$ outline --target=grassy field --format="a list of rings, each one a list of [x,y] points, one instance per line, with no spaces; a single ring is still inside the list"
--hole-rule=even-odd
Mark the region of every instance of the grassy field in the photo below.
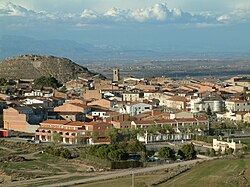
[[[223,159],[211,161],[203,163],[180,175],[172,179],[165,183],[161,184],[157,186],[163,187],[167,186],[168,187],[181,187],[179,186],[188,187],[219,187],[223,186],[223,187],[247,186],[244,177],[248,180],[250,185],[250,158],[246,158],[244,159]],[[131,176],[127,177],[121,178],[111,180],[103,181],[87,184],[78,185],[78,187],[107,187],[105,186],[112,187],[124,187],[131,186]],[[135,187],[145,187],[150,186],[154,183],[165,177],[162,173],[147,175],[135,176]],[[244,175],[238,175],[245,170]]]
[[[241,143],[246,144],[249,148],[250,146],[250,138],[235,138],[234,141],[238,143],[239,139],[241,142]]]
[[[242,175],[239,175],[244,169],[245,171],[244,175],[249,182],[250,182],[250,158],[245,158],[247,159],[223,160],[217,160],[210,162],[204,163],[177,177],[164,184],[160,185],[161,186],[179,187],[180,186],[191,187],[198,186],[208,187],[233,186],[231,187],[240,186],[247,186],[244,182],[246,181],[245,180]]]

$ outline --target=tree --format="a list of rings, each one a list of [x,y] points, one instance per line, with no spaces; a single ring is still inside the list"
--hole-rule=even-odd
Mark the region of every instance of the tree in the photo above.
[[[110,151],[109,146],[108,145],[104,145],[102,146],[98,149],[96,154],[97,154],[98,157],[104,159],[108,159],[108,155]]]
[[[2,86],[6,85],[7,81],[5,78],[0,78],[0,86]]]
[[[233,155],[234,149],[230,147],[231,148],[229,148],[225,150],[225,154],[231,155],[232,153]]]
[[[99,137],[99,133],[95,131],[93,131],[91,135],[91,137],[93,140],[97,140]]]
[[[163,160],[170,159],[175,160],[176,156],[175,158],[175,151],[169,147],[163,147],[159,150],[158,155],[159,157],[165,159]]]
[[[214,149],[212,148],[210,151],[210,152],[209,156],[212,157],[214,157],[216,154]]]
[[[206,114],[207,116],[211,116],[212,115],[212,111],[210,106],[209,104],[206,110]]]
[[[111,143],[117,143],[118,142],[118,138],[119,132],[118,134],[118,129],[117,129],[113,127],[112,127],[108,129],[105,134],[106,137],[111,140]]]
[[[218,156],[221,156],[222,152],[221,148],[219,148],[217,152]]]
[[[63,149],[60,154],[60,156],[64,158],[69,159],[71,158],[71,154],[69,150],[67,149]]]
[[[131,140],[127,142],[127,144],[126,148],[129,153],[145,152],[146,150],[146,149],[145,145],[140,142],[137,140]]]
[[[49,86],[55,88],[57,88],[61,86],[61,85],[56,78],[49,76],[51,77],[40,76],[42,77],[37,78],[34,82],[35,85],[44,86]]]
[[[128,155],[124,149],[116,149],[118,150],[114,150],[108,153],[108,158],[113,161],[117,161],[126,160],[128,157]]]
[[[174,130],[172,126],[168,125],[163,125],[163,130],[164,128],[165,133],[173,134],[174,132]]]
[[[208,156],[210,156],[210,152],[211,153],[209,148],[207,148],[206,151],[205,155]]]
[[[79,144],[87,144],[87,137],[86,137],[82,135],[77,135],[76,140],[78,145]]]
[[[197,151],[196,151],[194,146],[191,142],[191,144],[187,144],[183,145],[179,152],[177,153],[180,155],[181,159],[188,160],[194,159],[197,158]]]
[[[61,143],[62,142],[62,138],[60,133],[55,132],[52,134],[53,142],[57,143]]]

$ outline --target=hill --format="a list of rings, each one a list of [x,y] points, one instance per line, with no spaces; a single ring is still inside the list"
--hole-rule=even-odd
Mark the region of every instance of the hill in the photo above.
[[[72,79],[76,78],[76,76],[80,76],[85,78],[89,78],[94,76],[101,79],[106,78],[102,75],[90,72],[87,68],[77,64],[70,60],[70,59],[51,56],[29,55],[21,55],[15,57],[7,58],[0,61],[0,77],[11,79],[34,79],[38,78],[42,76],[52,76],[62,82],[65,82]]]

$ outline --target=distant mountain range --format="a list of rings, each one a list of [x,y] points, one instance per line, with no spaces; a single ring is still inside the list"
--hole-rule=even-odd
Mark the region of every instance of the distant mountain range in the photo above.
[[[4,35],[0,40],[0,58],[4,58],[18,55],[29,54],[50,55],[57,56],[61,56],[72,59],[75,61],[80,62],[87,60],[94,60],[99,61],[104,60],[119,61],[144,60],[158,60],[181,59],[185,58],[188,59],[202,59],[225,58],[249,58],[250,54],[242,53],[235,53],[211,52],[204,53],[201,51],[189,51],[189,48],[185,49],[176,47],[175,48],[157,49],[142,49],[131,46],[130,47],[126,47],[106,45],[100,45],[98,46],[86,43],[79,43],[75,41],[69,40],[38,40],[33,38],[20,36],[8,36]]]

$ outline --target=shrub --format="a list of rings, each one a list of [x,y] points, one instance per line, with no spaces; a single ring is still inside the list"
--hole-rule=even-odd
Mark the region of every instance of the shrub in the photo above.
[[[64,158],[69,159],[71,158],[71,154],[69,150],[67,149],[63,149],[60,154],[60,156]]]

